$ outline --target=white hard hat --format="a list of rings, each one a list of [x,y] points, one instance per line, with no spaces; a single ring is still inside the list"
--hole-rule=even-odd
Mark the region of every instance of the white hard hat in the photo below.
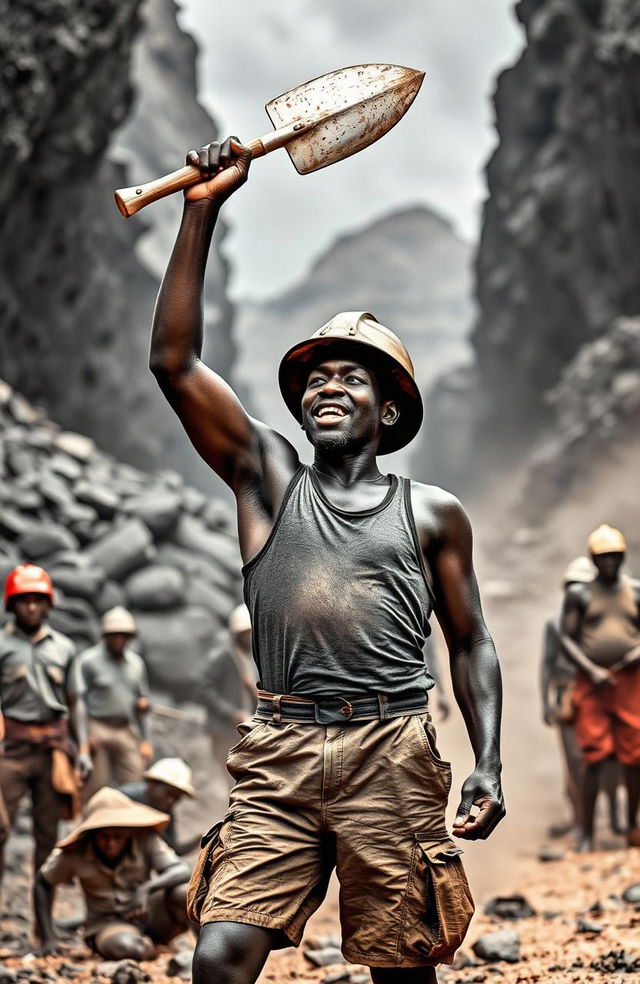
[[[104,613],[101,619],[101,630],[103,634],[118,633],[125,633],[131,635],[135,635],[137,631],[136,624],[132,614],[128,610],[121,606],[117,606]]]

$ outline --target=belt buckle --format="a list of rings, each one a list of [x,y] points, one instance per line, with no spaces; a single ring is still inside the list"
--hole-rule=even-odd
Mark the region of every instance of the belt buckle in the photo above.
[[[349,701],[341,697],[325,698],[315,701],[314,706],[314,714],[316,722],[323,725],[334,724],[340,724],[350,719],[353,715],[353,707]]]

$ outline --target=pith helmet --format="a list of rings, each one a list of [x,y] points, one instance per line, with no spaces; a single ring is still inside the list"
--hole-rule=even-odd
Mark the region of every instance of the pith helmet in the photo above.
[[[21,564],[12,570],[6,577],[4,588],[4,602],[6,606],[12,598],[21,594],[42,594],[47,596],[52,605],[54,601],[54,595],[52,582],[48,573],[41,567],[31,564]]]
[[[102,787],[86,803],[80,822],[68,836],[58,842],[56,846],[60,848],[69,847],[78,842],[87,833],[95,830],[107,828],[150,829],[161,832],[171,819],[169,815],[133,801],[123,793],[110,787]]]
[[[285,355],[279,368],[279,386],[288,408],[298,421],[302,421],[301,400],[310,370],[322,355],[322,350],[343,343],[362,348],[362,358],[366,365],[367,357],[383,369],[384,374],[380,381],[383,385],[385,394],[397,401],[400,411],[399,420],[392,426],[383,428],[378,453],[389,453],[405,446],[415,437],[421,425],[423,414],[422,398],[415,381],[414,367],[405,346],[392,331],[379,323],[370,312],[343,312],[338,314],[306,340],[294,346]]]
[[[135,635],[137,631],[136,624],[132,614],[128,610],[121,606],[116,606],[103,614],[100,625],[103,634],[118,633],[123,633],[131,635]]]
[[[144,778],[160,782],[173,787],[192,798],[196,798],[196,793],[193,784],[193,775],[191,769],[182,759],[176,757],[160,759],[143,773]]]
[[[587,549],[592,556],[608,553],[626,552],[627,546],[624,536],[620,531],[606,524],[603,524],[590,534],[587,543]]]
[[[565,587],[571,583],[590,583],[594,578],[596,572],[593,563],[588,557],[580,556],[571,561],[566,570],[562,579],[562,583]]]

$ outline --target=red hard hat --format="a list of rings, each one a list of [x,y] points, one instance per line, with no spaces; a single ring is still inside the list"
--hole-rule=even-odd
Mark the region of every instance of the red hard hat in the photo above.
[[[4,602],[6,606],[11,598],[21,594],[34,593],[46,595],[53,605],[54,598],[53,586],[49,574],[41,567],[31,564],[22,564],[13,569],[7,576],[4,587]]]

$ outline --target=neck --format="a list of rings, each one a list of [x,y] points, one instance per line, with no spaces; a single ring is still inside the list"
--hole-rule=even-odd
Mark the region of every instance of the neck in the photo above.
[[[347,486],[362,482],[373,482],[383,478],[378,468],[375,451],[371,447],[366,447],[353,454],[336,453],[332,454],[320,449],[315,449],[314,468],[325,476],[334,480],[343,486]]]
[[[34,639],[42,631],[46,624],[43,620],[36,628],[26,626],[22,624],[15,618],[15,625],[18,630],[30,639]]]
[[[605,587],[613,587],[619,584],[621,579],[622,573],[621,571],[617,571],[615,575],[611,576],[600,574],[597,575],[596,580],[598,582]]]

